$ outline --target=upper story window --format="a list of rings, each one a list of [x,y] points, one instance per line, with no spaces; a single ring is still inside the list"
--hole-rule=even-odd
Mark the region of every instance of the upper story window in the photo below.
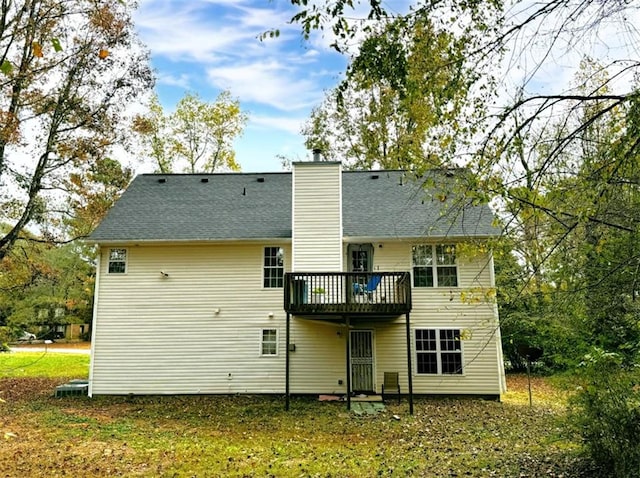
[[[115,248],[109,250],[108,264],[108,274],[123,274],[126,272],[127,250],[122,248]]]
[[[263,286],[266,288],[282,288],[284,279],[284,264],[283,260],[284,256],[284,252],[282,248],[278,247],[265,247],[264,250],[263,275]]]
[[[457,287],[458,284],[455,245],[419,245],[413,246],[412,252],[413,272],[413,283],[414,287]]]

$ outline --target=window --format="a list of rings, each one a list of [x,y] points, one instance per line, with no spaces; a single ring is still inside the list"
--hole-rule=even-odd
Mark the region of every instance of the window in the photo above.
[[[432,246],[428,245],[419,245],[413,247],[413,271],[414,287],[434,287]]]
[[[433,374],[456,375],[462,374],[463,368],[460,329],[415,329],[416,368],[417,374]]]
[[[415,245],[412,250],[413,274],[413,283],[414,287],[457,287],[458,283],[457,278],[457,269],[455,251],[455,245]]]
[[[284,271],[283,258],[284,252],[282,248],[276,247],[265,247],[264,252],[264,263],[263,286],[266,288],[282,288],[283,286]]]
[[[261,355],[266,356],[277,355],[277,329],[263,329],[261,333]]]
[[[110,249],[109,253],[108,264],[108,274],[122,274],[126,272],[127,249]]]

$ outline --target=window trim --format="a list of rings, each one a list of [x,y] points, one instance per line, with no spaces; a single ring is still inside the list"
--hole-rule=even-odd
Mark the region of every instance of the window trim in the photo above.
[[[127,274],[128,270],[128,248],[117,247],[113,247],[108,249],[107,258],[107,274],[120,275]],[[113,260],[111,257],[112,251],[124,251],[124,260]],[[111,265],[116,263],[124,263],[124,269],[122,272],[116,271],[111,271]]]
[[[279,331],[277,327],[269,327],[260,329],[259,352],[259,357],[277,357],[279,354]],[[275,344],[275,353],[264,353],[264,344]],[[265,342],[265,336],[264,334],[268,331],[275,331],[275,340]]]
[[[466,369],[464,357],[464,341],[462,340],[463,330],[459,328],[444,327],[440,328],[433,328],[417,327],[413,329],[413,357],[415,361],[414,375],[421,377],[460,377],[466,375]],[[435,331],[436,341],[436,351],[419,351],[417,345],[417,330],[422,330]],[[459,353],[460,359],[461,369],[460,373],[442,373],[442,354],[452,352]],[[437,373],[418,372],[418,356],[421,352],[436,353],[436,363]],[[454,351],[442,350],[440,331],[457,331],[459,338],[459,350]]]
[[[460,282],[458,258],[456,254],[456,244],[450,243],[439,243],[437,244],[413,244],[411,251],[411,265],[412,287],[425,289],[440,288],[460,288]],[[455,268],[456,285],[440,285],[438,279],[438,271],[445,268]],[[415,269],[418,268],[431,269],[432,285],[416,285],[416,278]],[[454,262],[453,264],[438,264],[438,248],[442,247],[449,247],[453,248]],[[415,264],[415,249],[419,247],[422,248],[430,248],[430,252],[431,264]]]
[[[284,256],[284,248],[281,246],[276,246],[273,245],[269,246],[264,246],[262,250],[262,289],[280,289],[284,288],[284,275],[285,271]],[[282,274],[281,278],[282,284],[277,286],[278,279],[276,278],[276,286],[266,285],[266,270],[277,270],[282,269]],[[282,251],[282,256],[280,259],[281,264],[273,266],[265,264],[267,257],[271,258],[272,256],[267,256],[267,251],[270,249],[276,249],[276,259],[278,259],[279,251]],[[273,280],[273,277],[268,280]]]

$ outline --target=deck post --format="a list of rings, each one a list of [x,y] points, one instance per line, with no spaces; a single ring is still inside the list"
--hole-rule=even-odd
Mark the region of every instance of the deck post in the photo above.
[[[289,412],[290,404],[290,352],[289,348],[290,340],[290,315],[288,312],[286,315],[286,336],[285,359],[285,410]]]
[[[345,318],[346,328],[346,373],[347,395],[347,409],[351,411],[351,388],[350,357],[350,319],[348,316]]]
[[[413,399],[412,372],[411,347],[411,340],[410,317],[410,313],[408,312],[405,314],[406,318],[406,328],[407,350],[408,375],[409,403],[409,412],[412,416],[414,412]]]

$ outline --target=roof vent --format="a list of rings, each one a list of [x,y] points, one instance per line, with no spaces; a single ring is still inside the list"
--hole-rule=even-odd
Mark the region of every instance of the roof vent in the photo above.
[[[158,181],[160,183],[164,183],[166,182],[166,178],[159,178]]]
[[[375,174],[371,176],[371,179],[379,179],[379,175]]]
[[[204,183],[208,183],[209,181],[209,179],[207,178],[201,178],[201,182]]]
[[[262,183],[266,182],[265,181],[265,178],[263,177],[259,177],[258,179],[257,177],[257,182]]]
[[[313,157],[313,161],[316,162],[320,162],[321,160],[322,150],[318,148],[314,148],[312,151]]]

